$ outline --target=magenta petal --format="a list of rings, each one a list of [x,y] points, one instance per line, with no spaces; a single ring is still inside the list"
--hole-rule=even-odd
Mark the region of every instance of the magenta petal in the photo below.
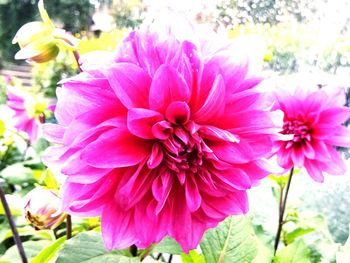
[[[225,85],[222,77],[219,73],[215,79],[213,84],[207,97],[203,104],[198,111],[194,113],[193,118],[197,123],[209,122],[216,119],[220,117],[220,115],[224,112],[225,108]]]
[[[114,204],[111,203],[106,205],[103,209],[101,220],[101,228],[103,239],[105,245],[109,250],[116,249],[123,249],[132,245],[136,243],[137,239],[135,236],[134,227],[135,229],[132,210],[126,211],[123,210]]]
[[[147,163],[148,168],[153,169],[159,166],[160,164],[163,160],[163,152],[160,145],[159,144],[155,144],[152,146],[152,150],[148,160]]]
[[[55,124],[49,124],[49,123],[43,125],[43,130],[45,138],[53,143],[61,143],[65,131],[65,127]]]
[[[201,204],[201,200],[202,200],[196,181],[194,180],[193,175],[188,175],[185,182],[185,191],[186,201],[188,208],[191,212],[198,210]]]
[[[252,151],[247,143],[243,142],[238,143],[222,142],[218,143],[216,142],[211,144],[210,144],[209,148],[210,147],[218,158],[223,161],[234,164],[241,163],[246,163],[250,161],[251,160],[251,156],[250,152]]]
[[[166,114],[165,114],[168,121],[174,124],[186,124],[190,117],[190,109],[187,103],[185,102],[175,101],[177,102],[173,102],[167,107],[166,112]]]
[[[239,137],[233,134],[228,131],[220,129],[214,126],[201,126],[200,130],[199,130],[201,134],[203,137],[211,140],[222,141],[222,140],[225,141],[234,143],[238,143],[239,141]]]
[[[228,170],[223,170],[216,172],[215,171],[215,176],[221,180],[223,182],[233,188],[237,190],[245,190],[249,189],[252,185],[251,179],[249,177],[243,170],[239,169],[226,169]]]
[[[322,182],[324,181],[324,177],[320,168],[317,162],[317,161],[310,160],[306,160],[304,164],[305,167],[308,173],[314,180],[318,182]]]
[[[306,158],[313,159],[314,159],[316,154],[315,151],[312,146],[311,143],[307,142],[306,141],[302,147],[302,150]]]
[[[165,170],[162,174],[158,175],[158,176],[154,181],[152,185],[152,192],[154,197],[158,202],[157,206],[156,207],[156,214],[158,215],[163,208],[165,204],[170,193],[172,186],[171,173]]]
[[[165,139],[169,138],[169,137],[173,131],[173,129],[170,123],[166,121],[162,121],[155,123],[152,127],[152,132],[155,138],[157,138],[161,140],[165,140]]]
[[[77,154],[72,155],[72,157],[68,160],[63,168],[62,168],[61,172],[66,175],[69,175],[68,181],[72,182],[81,183],[93,183],[100,179],[111,171],[111,169],[104,169],[92,167],[86,164],[80,157],[80,152],[75,153]]]
[[[147,73],[141,68],[133,64],[129,63],[117,63],[110,68],[107,73],[108,80],[116,95],[126,108],[130,109],[131,108],[148,108],[148,97],[151,80]]]
[[[149,99],[149,104],[151,109],[156,110],[160,112],[164,112],[169,104],[174,101],[183,101],[187,102],[189,100],[190,92],[189,88],[181,75],[177,71],[170,67],[165,65],[161,65],[158,69],[155,74],[151,85]]]
[[[152,132],[152,126],[159,121],[163,119],[162,115],[155,111],[150,110],[146,109],[137,108],[133,108],[128,111],[127,121],[127,125],[130,132],[136,136],[146,139],[151,139],[155,138]]]
[[[121,208],[126,209],[126,210],[131,208],[143,198],[150,188],[153,180],[151,171],[147,169],[144,169],[144,163],[140,163],[140,164],[136,171],[130,176],[128,172],[126,175],[130,178],[127,178],[125,183],[118,190],[115,197]]]
[[[97,168],[107,168],[126,167],[135,165],[139,163],[143,160],[148,156],[150,151],[149,144],[147,144],[142,140],[135,137],[124,130],[116,128],[106,132],[102,135],[94,142],[88,145],[82,152],[81,157],[87,164]]]
[[[350,116],[350,108],[341,107],[343,108],[338,107],[340,108],[330,108],[325,110],[321,112],[319,119],[319,122],[332,125],[333,123],[337,125],[337,124],[341,124],[348,120]]]
[[[335,130],[334,131],[333,135],[328,136],[325,140],[328,143],[332,145],[340,146],[345,147],[350,147],[350,131],[345,127],[340,126]]]

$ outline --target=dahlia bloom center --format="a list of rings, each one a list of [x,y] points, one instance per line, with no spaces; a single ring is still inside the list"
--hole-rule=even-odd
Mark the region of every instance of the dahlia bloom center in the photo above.
[[[302,121],[294,119],[295,120],[289,120],[284,122],[282,134],[290,134],[294,135],[293,139],[291,140],[294,142],[302,142],[306,140],[309,141],[311,140],[310,131],[310,129],[306,123]]]
[[[185,174],[183,174],[187,171],[194,173],[198,171],[198,167],[202,166],[204,157],[208,156],[209,153],[212,152],[199,135],[198,130],[200,126],[194,123],[190,118],[190,109],[186,102],[177,101],[170,104],[166,111],[166,120],[159,121],[152,126],[152,132],[154,136],[159,141],[152,147],[152,152],[148,161],[148,168],[153,169],[159,166],[163,160],[167,168],[177,173],[179,177],[180,182],[184,184]]]

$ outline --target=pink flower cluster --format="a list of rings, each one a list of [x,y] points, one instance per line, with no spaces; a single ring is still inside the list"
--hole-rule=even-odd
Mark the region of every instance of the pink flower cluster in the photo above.
[[[266,158],[270,157],[276,134],[281,130],[282,122],[279,126],[274,123],[276,116],[274,112],[270,112],[264,96],[256,87],[263,80],[250,69],[254,61],[249,60],[244,47],[238,49],[236,44],[226,42],[217,47],[210,46],[213,40],[184,40],[177,38],[170,29],[164,37],[151,30],[141,30],[130,34],[119,47],[117,54],[91,54],[82,60],[83,73],[62,82],[63,86],[57,89],[58,103],[54,112],[59,124],[49,124],[45,126],[46,137],[57,145],[48,149],[44,162],[57,169],[67,177],[62,188],[63,206],[68,213],[86,216],[101,216],[103,237],[107,248],[124,248],[133,244],[143,248],[159,241],[167,235],[173,236],[186,252],[197,246],[205,230],[215,226],[229,215],[245,214],[248,210],[248,204],[246,190],[257,184],[259,180],[269,174]]]

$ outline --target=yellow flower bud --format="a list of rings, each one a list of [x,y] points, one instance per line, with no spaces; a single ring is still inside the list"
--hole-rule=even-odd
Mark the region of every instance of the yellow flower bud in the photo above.
[[[38,230],[45,229],[53,229],[60,225],[64,220],[67,215],[59,211],[60,203],[60,199],[54,191],[48,189],[40,188],[36,188],[31,191],[26,195],[27,201],[25,207],[25,216],[28,221]]]
[[[43,0],[40,0],[38,4],[39,10],[42,20],[42,22],[36,21],[27,23],[20,28],[16,34],[12,42],[13,44],[18,43],[21,49],[15,54],[15,59],[24,59],[32,62],[43,63],[56,58],[59,52],[59,45],[70,50],[75,50],[77,45],[77,39],[67,34],[64,30],[55,28],[44,7]]]
[[[266,62],[270,62],[273,58],[273,52],[271,50],[267,50],[265,54],[264,55],[264,61]]]

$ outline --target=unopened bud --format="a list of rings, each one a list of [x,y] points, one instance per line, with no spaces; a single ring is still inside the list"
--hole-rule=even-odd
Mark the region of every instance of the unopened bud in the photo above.
[[[40,0],[38,5],[42,21],[30,22],[21,27],[16,34],[12,42],[13,44],[18,43],[21,49],[15,54],[15,59],[24,59],[33,62],[41,63],[49,61],[57,57],[59,50],[59,45],[70,50],[75,50],[77,45],[77,40],[61,29],[57,29],[51,21],[44,7],[43,1]]]
[[[25,207],[25,216],[28,221],[38,230],[45,229],[54,229],[62,223],[66,216],[67,215],[59,211],[60,203],[60,199],[54,191],[48,189],[40,188],[35,188],[27,194],[27,200]]]

